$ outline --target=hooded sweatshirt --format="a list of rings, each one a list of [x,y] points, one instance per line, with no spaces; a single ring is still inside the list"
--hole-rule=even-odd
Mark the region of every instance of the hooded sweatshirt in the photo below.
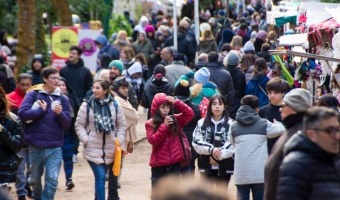
[[[264,172],[265,162],[268,156],[267,149],[267,137],[270,138],[275,137],[281,134],[285,129],[283,125],[278,122],[274,124],[265,119],[259,117],[258,113],[253,109],[247,105],[241,105],[236,115],[235,122],[231,125],[229,131],[228,135],[232,144],[236,147],[235,156],[235,165],[234,169],[235,183],[237,185],[251,184],[255,184],[264,183]]]

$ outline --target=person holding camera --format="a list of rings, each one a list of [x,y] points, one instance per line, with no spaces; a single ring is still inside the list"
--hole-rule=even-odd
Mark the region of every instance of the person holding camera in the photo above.
[[[207,113],[205,117],[199,120],[193,134],[193,140],[192,144],[195,151],[199,154],[198,161],[198,165],[199,171],[203,176],[217,184],[218,183],[223,183],[228,185],[233,169],[234,162],[232,157],[234,153],[234,147],[229,143],[228,137],[229,125],[233,122],[231,118],[229,118],[228,108],[226,98],[222,95],[217,94],[210,99],[208,108]]]
[[[193,118],[194,114],[190,107],[181,101],[163,93],[159,93],[154,96],[151,106],[151,119],[148,120],[145,125],[147,138],[152,147],[152,151],[149,164],[151,167],[151,176],[152,186],[154,186],[159,179],[170,174],[180,174],[181,167],[181,163],[185,158],[185,154],[182,148],[181,139],[186,139],[185,135],[182,132],[182,128]],[[178,114],[173,114],[174,109],[182,112]]]

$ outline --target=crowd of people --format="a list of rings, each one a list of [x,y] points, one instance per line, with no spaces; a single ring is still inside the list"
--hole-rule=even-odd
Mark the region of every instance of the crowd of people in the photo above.
[[[123,148],[122,165],[127,154],[133,153],[139,106],[147,110],[146,137],[152,148],[149,164],[151,168],[152,199],[160,199],[158,189],[166,176],[193,175],[197,170],[202,178],[220,186],[226,190],[232,175],[237,189],[237,200],[248,200],[251,193],[254,200],[295,199],[338,199],[340,195],[340,168],[339,151],[340,129],[339,100],[330,94],[322,96],[314,105],[312,92],[302,88],[296,88],[284,79],[288,76],[272,67],[272,59],[267,50],[277,48],[277,33],[266,26],[264,8],[248,5],[240,15],[226,15],[224,11],[206,12],[200,17],[200,37],[196,38],[193,29],[195,25],[188,16],[179,20],[177,38],[173,37],[173,20],[161,12],[154,15],[141,17],[130,39],[125,30],[120,30],[109,39],[103,34],[94,39],[99,50],[96,72],[91,72],[81,58],[82,50],[79,46],[72,46],[65,66],[60,69],[47,65],[40,54],[32,59],[30,71],[20,74],[15,81],[11,67],[6,64],[4,54],[0,58],[0,187],[6,194],[15,183],[18,199],[23,200],[29,197],[38,200],[54,199],[62,162],[65,173],[66,190],[73,190],[77,181],[72,179],[73,163],[77,162],[79,143],[83,145],[83,155],[94,174],[96,200],[119,200],[119,176],[113,175],[112,168],[115,162],[116,139]],[[174,39],[178,40],[178,49],[173,48]],[[108,180],[108,191],[106,196],[105,187]]]

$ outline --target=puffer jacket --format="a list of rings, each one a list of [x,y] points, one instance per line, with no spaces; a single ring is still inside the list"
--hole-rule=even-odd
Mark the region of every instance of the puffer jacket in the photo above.
[[[25,123],[24,132],[24,142],[30,145],[41,148],[48,148],[61,147],[63,144],[63,130],[68,129],[71,124],[70,103],[68,98],[60,93],[62,92],[57,88],[53,93],[49,94],[41,88],[36,90],[32,91],[26,94],[24,99],[22,103],[19,108],[18,115],[21,121]],[[62,112],[58,115],[52,110],[51,105],[52,101],[54,101],[57,100],[61,102]],[[37,100],[42,100],[46,102],[47,106],[45,111],[41,108],[37,102]]]
[[[153,118],[147,121],[145,125],[147,138],[149,142],[152,146],[152,151],[149,164],[152,167],[157,167],[166,166],[174,164],[179,163],[185,158],[181,145],[180,140],[178,135],[171,132],[168,126],[163,123],[159,126],[158,130],[154,131],[153,128]],[[182,113],[174,115],[176,119],[179,131],[182,131],[182,128],[193,118],[194,114],[191,108],[187,105],[181,101],[177,99],[173,105],[175,109],[181,111]],[[152,101],[151,110],[151,117],[153,117],[159,108],[163,103],[167,102],[166,97],[167,95],[163,93],[157,93]],[[185,135],[181,133],[183,136]]]
[[[17,168],[19,164],[19,158],[16,154],[22,147],[22,139],[21,141],[22,131],[21,126],[19,122],[18,117],[11,113],[11,117],[8,116],[4,117],[0,117],[0,174],[0,184],[5,183],[15,183],[16,179]]]
[[[107,165],[113,163],[114,159],[115,145],[115,138],[118,137],[123,149],[126,150],[125,138],[126,128],[126,122],[122,107],[118,104],[117,113],[113,102],[110,103],[110,108],[112,117],[115,124],[115,129],[109,134],[97,133],[95,126],[93,111],[92,107],[89,108],[89,121],[88,126],[86,123],[88,102],[83,102],[79,110],[76,121],[75,126],[76,132],[79,139],[84,145],[84,149],[83,154],[85,159],[89,161],[93,162],[97,164],[101,164],[105,163]]]
[[[340,197],[340,179],[339,168],[337,170],[335,161],[336,155],[328,153],[322,149],[315,143],[310,140],[306,135],[301,132],[294,135],[286,144],[284,151],[285,153],[285,157],[280,167],[280,172],[276,197],[277,200],[296,200],[300,199],[309,200],[338,200]]]

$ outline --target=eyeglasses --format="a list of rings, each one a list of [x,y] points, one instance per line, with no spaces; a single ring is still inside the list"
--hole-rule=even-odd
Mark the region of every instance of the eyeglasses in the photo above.
[[[49,79],[56,80],[61,80],[61,77],[48,77]]]
[[[335,133],[340,133],[340,127],[335,127],[329,126],[331,127],[321,128],[314,128],[311,130],[321,131],[327,133],[327,134],[333,136],[333,137],[337,134]]]

